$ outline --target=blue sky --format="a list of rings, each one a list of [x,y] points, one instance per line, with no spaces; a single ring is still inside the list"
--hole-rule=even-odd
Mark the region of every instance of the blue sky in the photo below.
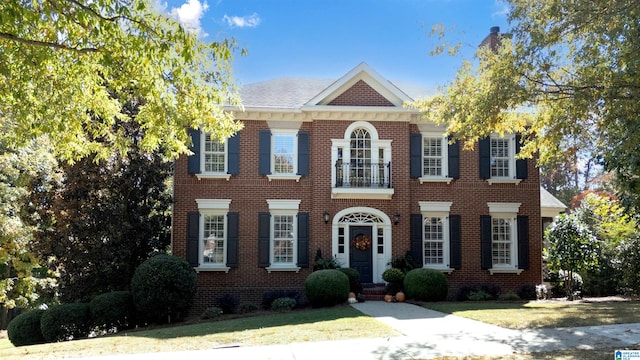
[[[240,47],[247,50],[248,56],[235,55],[234,74],[239,85],[280,77],[339,78],[361,62],[365,62],[387,79],[404,81],[427,87],[443,85],[453,78],[463,58],[471,58],[476,47],[489,32],[491,26],[500,26],[503,31],[507,29],[506,4],[500,0],[372,0],[365,1],[332,0],[171,0],[160,3],[161,8],[179,20],[206,41],[234,38]],[[429,36],[433,25],[444,25],[448,43],[463,43],[461,53],[455,57],[446,55],[430,56],[430,52],[439,42],[438,38]]]

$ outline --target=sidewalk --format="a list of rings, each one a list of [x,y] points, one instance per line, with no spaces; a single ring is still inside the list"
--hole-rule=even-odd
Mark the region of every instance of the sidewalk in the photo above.
[[[576,348],[589,349],[597,349],[605,347],[633,347],[640,348],[640,324],[631,324],[576,328],[528,330],[522,331],[506,329],[457,316],[445,314],[406,303],[389,303],[373,301],[351,305],[356,309],[389,325],[401,332],[402,336],[383,338],[300,343],[266,346],[223,348],[205,350],[147,354],[117,355],[94,358],[102,360],[137,360],[190,358],[201,357],[221,359],[323,360],[330,359],[398,360],[403,359],[428,359],[444,356],[489,355],[507,355],[516,352],[534,352]]]

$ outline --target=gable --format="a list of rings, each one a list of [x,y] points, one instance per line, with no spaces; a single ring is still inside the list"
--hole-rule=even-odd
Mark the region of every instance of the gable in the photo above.
[[[355,84],[339,95],[334,99],[328,103],[328,105],[337,106],[395,106],[387,98],[378,92],[363,80],[358,80]]]

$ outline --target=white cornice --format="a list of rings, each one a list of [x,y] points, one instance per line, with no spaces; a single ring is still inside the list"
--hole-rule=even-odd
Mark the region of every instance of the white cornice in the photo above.
[[[301,111],[293,111],[289,110],[277,111],[274,109],[255,111],[251,111],[237,112],[234,115],[237,120],[287,121],[293,121],[310,122],[318,120],[370,121],[379,121],[408,122],[415,123],[419,117],[418,113],[407,109],[387,107],[343,107],[323,106],[321,107],[306,107]]]

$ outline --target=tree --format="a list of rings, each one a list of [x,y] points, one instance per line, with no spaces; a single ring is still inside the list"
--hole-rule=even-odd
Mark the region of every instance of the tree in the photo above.
[[[30,187],[35,185],[40,189],[46,189],[53,178],[57,177],[56,164],[45,141],[34,142],[30,146],[14,150],[7,148],[0,137],[0,303],[1,313],[0,329],[6,329],[8,318],[8,310],[18,306],[24,308],[30,307],[39,297],[38,290],[51,284],[51,279],[41,273],[43,262],[31,250],[29,245],[32,240],[31,227],[21,219],[21,216],[32,216],[23,210],[29,197]]]
[[[154,252],[166,250],[170,243],[170,220],[171,196],[169,190],[169,179],[172,173],[172,163],[165,160],[160,151],[148,153],[141,148],[146,129],[135,121],[117,125],[124,136],[131,140],[132,147],[124,154],[115,154],[105,160],[93,156],[82,158],[74,164],[64,164],[64,181],[51,191],[38,193],[32,198],[33,212],[39,213],[38,230],[32,243],[34,250],[43,257],[51,259],[50,268],[60,274],[59,283],[60,299],[66,302],[86,301],[101,293],[118,290],[128,290],[130,281],[136,268]],[[141,104],[133,102],[127,104],[122,111],[134,119]]]
[[[171,18],[157,10],[152,0],[113,0],[79,1],[75,0],[35,1],[8,0],[0,2],[0,126],[12,147],[19,147],[44,134],[48,134],[57,157],[72,161],[94,153],[96,161],[106,159],[115,152],[126,153],[133,140],[125,135],[121,125],[135,121],[146,130],[138,145],[148,153],[160,149],[169,158],[188,152],[189,138],[185,129],[201,126],[223,139],[240,129],[241,124],[233,120],[231,113],[222,110],[224,103],[237,104],[238,100],[231,76],[231,60],[236,47],[233,41],[225,40],[206,44]],[[122,110],[124,104],[132,99],[145,99],[135,119]]]
[[[634,207],[640,206],[640,127],[636,116],[640,111],[640,51],[640,39],[637,35],[640,30],[640,0],[598,0],[586,2],[567,0],[507,0],[510,7],[509,18],[510,32],[499,37],[499,44],[491,48],[483,45],[478,51],[476,64],[466,61],[452,82],[438,95],[411,104],[423,111],[425,117],[448,126],[448,132],[459,139],[466,140],[466,146],[471,147],[479,139],[493,132],[502,133],[507,132],[522,133],[524,141],[521,156],[539,155],[540,163],[549,163],[563,150],[562,141],[568,139],[593,143],[601,156],[605,170],[615,172],[618,188],[627,204]]]
[[[596,239],[584,223],[574,214],[570,215],[561,214],[557,220],[545,231],[545,239],[549,245],[545,250],[545,255],[547,259],[549,268],[553,271],[564,272],[564,282],[567,295],[569,300],[573,300],[575,295],[573,289],[574,274],[577,274],[598,265],[598,244]]]

